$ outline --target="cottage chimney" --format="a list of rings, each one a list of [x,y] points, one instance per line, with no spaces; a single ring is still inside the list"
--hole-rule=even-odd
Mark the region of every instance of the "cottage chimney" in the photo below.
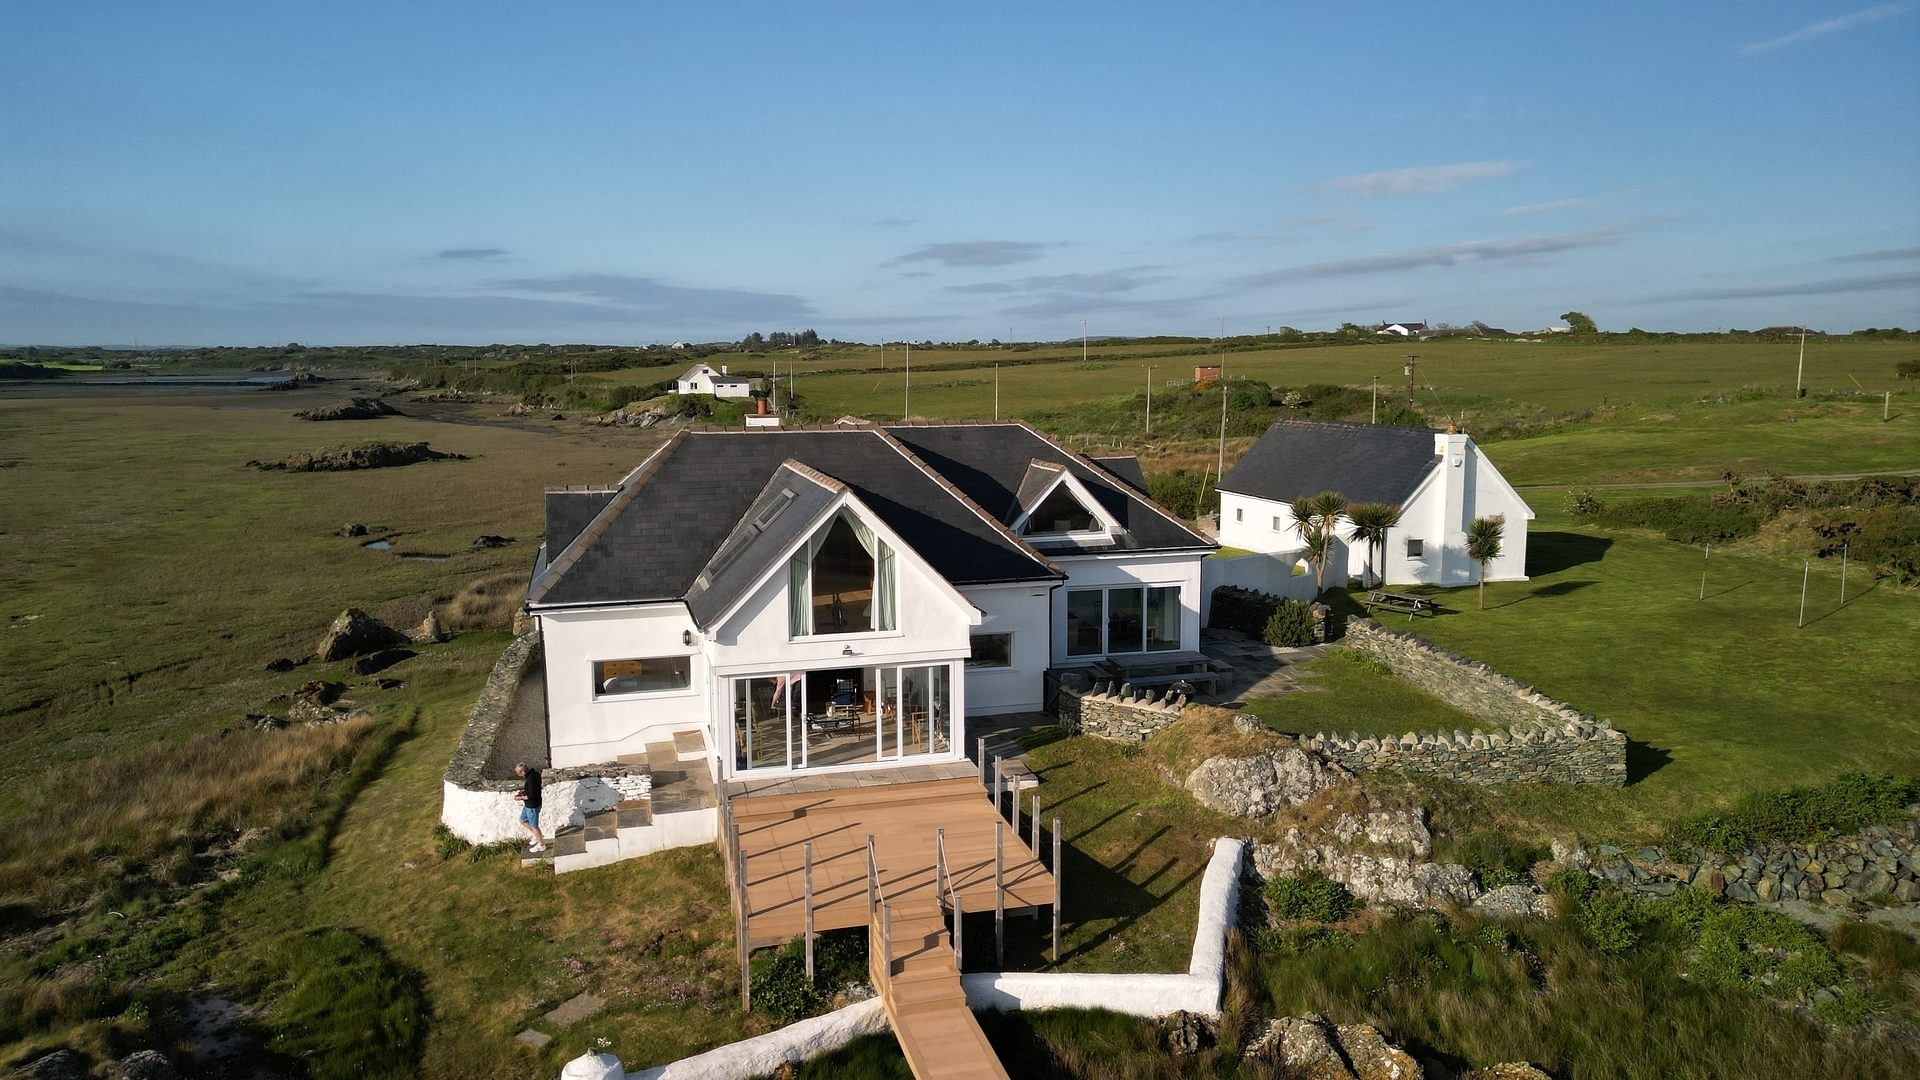
[[[764,396],[757,399],[757,414],[763,416],[768,415],[768,399]]]
[[[722,375],[728,374],[728,365],[722,364],[720,370]]]

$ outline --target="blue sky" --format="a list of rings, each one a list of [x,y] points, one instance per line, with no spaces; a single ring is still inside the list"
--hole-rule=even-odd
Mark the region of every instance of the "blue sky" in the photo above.
[[[1702,329],[1800,322],[1834,330],[1920,323],[1920,2],[1551,5],[993,4],[112,4],[13,0],[0,20],[0,343],[143,344],[706,340],[804,326],[846,339],[1057,339],[1080,334],[1230,333],[1405,318],[1536,328],[1577,307],[1607,328]]]

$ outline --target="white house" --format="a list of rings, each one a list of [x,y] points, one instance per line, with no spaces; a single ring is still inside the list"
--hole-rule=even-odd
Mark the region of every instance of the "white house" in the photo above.
[[[749,396],[753,386],[753,380],[743,377],[731,376],[724,364],[717,371],[710,365],[703,362],[695,364],[676,379],[676,392],[683,395],[696,394],[727,398],[744,398]]]
[[[1226,546],[1279,554],[1298,552],[1302,545],[1289,504],[1295,498],[1335,490],[1350,503],[1377,502],[1402,507],[1401,523],[1389,532],[1381,567],[1368,566],[1377,553],[1358,543],[1344,542],[1328,576],[1329,585],[1349,577],[1396,584],[1468,585],[1478,580],[1478,567],[1466,556],[1465,533],[1469,523],[1478,517],[1501,516],[1505,522],[1501,555],[1487,566],[1487,580],[1526,580],[1527,524],[1535,515],[1468,434],[1361,424],[1284,420],[1275,423],[1220,482],[1220,542]],[[1350,536],[1351,522],[1342,517],[1337,532],[1344,540]]]
[[[1021,423],[682,431],[613,488],[548,492],[546,537],[527,594],[543,640],[549,745],[555,768],[606,762],[683,732],[700,732],[716,780],[960,760],[968,715],[1039,709],[1047,669],[1086,665],[1110,656],[1198,649],[1201,561],[1215,546],[1146,498],[1134,459],[1082,458]]]
[[[1382,326],[1375,332],[1381,334],[1389,334],[1402,337],[1413,337],[1426,331],[1427,325],[1423,322],[1392,322]]]

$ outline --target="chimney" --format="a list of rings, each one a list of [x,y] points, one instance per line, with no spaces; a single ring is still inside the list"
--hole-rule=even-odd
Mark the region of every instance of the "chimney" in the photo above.
[[[728,365],[722,364],[720,370],[722,375],[728,374]]]
[[[768,415],[768,400],[765,396],[757,398],[757,415],[763,416]]]

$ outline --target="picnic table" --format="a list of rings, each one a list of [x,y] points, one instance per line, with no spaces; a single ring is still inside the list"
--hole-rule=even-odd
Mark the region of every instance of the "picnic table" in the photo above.
[[[1416,615],[1436,615],[1440,609],[1433,599],[1427,597],[1396,593],[1380,590],[1369,591],[1365,604],[1370,610],[1381,609],[1407,613],[1410,623]]]
[[[1098,669],[1116,684],[1129,684],[1137,690],[1171,687],[1184,683],[1191,688],[1188,692],[1203,691],[1210,694],[1217,689],[1218,675],[1214,670],[1212,658],[1202,652],[1181,650],[1163,652],[1114,654],[1099,662]]]

